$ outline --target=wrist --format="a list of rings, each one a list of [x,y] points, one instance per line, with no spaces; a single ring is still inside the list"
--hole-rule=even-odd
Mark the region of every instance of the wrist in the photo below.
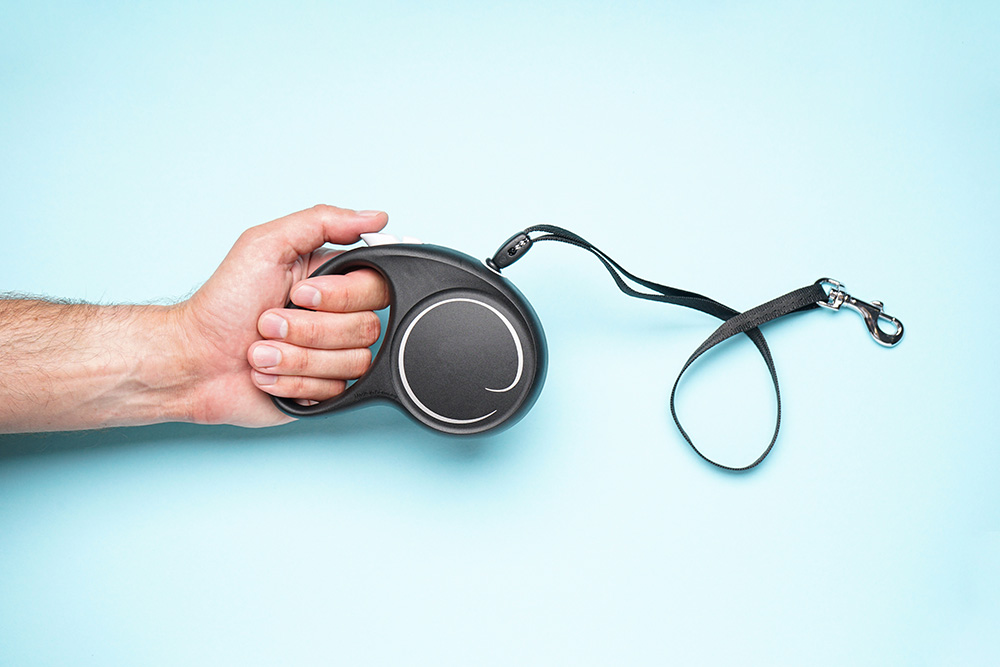
[[[82,406],[71,399],[66,401],[67,412],[65,418],[68,428],[93,428],[143,425],[166,422],[190,421],[191,406],[190,395],[195,382],[190,365],[186,363],[183,338],[177,334],[177,306],[142,305],[138,306],[93,306],[90,323],[74,349],[77,372],[64,374],[62,393],[81,396]]]
[[[123,426],[170,422],[195,422],[195,396],[199,383],[198,365],[183,325],[183,304],[168,306],[132,306],[129,313],[123,316],[124,332],[121,349],[117,350],[123,364],[118,399],[111,401],[114,410],[109,416],[112,425]]]

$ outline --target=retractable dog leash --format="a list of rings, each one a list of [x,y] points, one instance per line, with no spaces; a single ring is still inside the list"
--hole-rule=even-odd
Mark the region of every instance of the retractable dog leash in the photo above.
[[[278,408],[294,417],[314,416],[377,400],[393,403],[430,428],[450,434],[473,434],[513,425],[531,408],[543,387],[548,349],[539,319],[523,295],[501,273],[540,241],[559,241],[587,250],[600,260],[623,293],[628,296],[696,309],[724,321],[692,354],[681,368],[670,395],[670,410],[679,432],[699,456],[715,466],[732,471],[746,471],[760,464],[773,448],[780,428],[781,406],[779,385],[773,358],[759,326],[789,314],[823,307],[839,311],[845,305],[861,314],[874,341],[889,348],[898,344],[903,334],[903,323],[884,312],[880,301],[868,303],[850,296],[840,282],[826,277],[742,313],[703,295],[662,285],[637,277],[583,238],[557,226],[538,225],[512,236],[491,259],[481,261],[453,249],[380,234],[362,234],[367,246],[344,252],[317,269],[312,276],[342,274],[362,267],[376,270],[387,280],[390,292],[390,312],[382,343],[368,371],[338,396],[307,406],[290,399],[272,397]],[[743,467],[726,466],[702,454],[682,426],[674,404],[679,381],[695,361],[715,346],[740,333],[750,338],[766,364],[778,403],[775,429],[769,444],[755,461]]]

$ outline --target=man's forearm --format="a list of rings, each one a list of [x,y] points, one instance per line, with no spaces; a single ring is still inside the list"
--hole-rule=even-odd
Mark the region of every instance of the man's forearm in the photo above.
[[[191,420],[191,392],[195,372],[180,346],[171,306],[104,306],[62,303],[28,299],[0,299],[0,432],[53,431]]]

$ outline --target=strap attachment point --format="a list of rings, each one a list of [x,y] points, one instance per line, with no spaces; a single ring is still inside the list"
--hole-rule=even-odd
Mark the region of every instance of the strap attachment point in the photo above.
[[[834,310],[838,310],[845,305],[850,307],[862,316],[868,329],[875,341],[884,346],[891,347],[899,343],[903,335],[903,324],[896,318],[885,313],[881,301],[864,302],[848,294],[843,284],[831,278],[822,278],[816,282],[825,288],[829,288],[827,301],[818,301],[817,305]],[[895,327],[895,331],[890,333],[878,326],[880,321],[888,322]]]
[[[525,231],[513,236],[505,242],[491,259],[486,260],[486,264],[492,269],[498,272],[517,261],[532,246],[532,240]]]

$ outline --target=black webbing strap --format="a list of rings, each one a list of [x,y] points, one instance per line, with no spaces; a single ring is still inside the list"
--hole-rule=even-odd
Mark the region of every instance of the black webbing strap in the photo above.
[[[635,276],[595,246],[576,234],[556,226],[538,225],[527,229],[521,234],[512,237],[490,262],[497,270],[517,260],[536,241],[558,241],[579,247],[592,253],[603,263],[622,292],[629,296],[691,308],[724,320],[723,324],[698,347],[683,366],[674,384],[670,398],[671,414],[681,434],[699,456],[715,466],[732,471],[746,471],[760,464],[773,448],[780,428],[781,404],[777,373],[771,353],[759,326],[790,313],[816,308],[820,302],[826,302],[829,296],[820,282],[803,287],[744,312],[740,312],[703,295],[662,285]],[[675,396],[682,376],[696,360],[715,346],[737,334],[745,334],[754,344],[764,360],[772,380],[777,401],[777,416],[773,437],[763,452],[754,462],[742,467],[732,467],[717,462],[704,455],[696,446],[681,424],[675,408]],[[648,289],[653,293],[640,291],[628,284],[627,280]],[[536,233],[543,234],[534,238],[528,235]]]

